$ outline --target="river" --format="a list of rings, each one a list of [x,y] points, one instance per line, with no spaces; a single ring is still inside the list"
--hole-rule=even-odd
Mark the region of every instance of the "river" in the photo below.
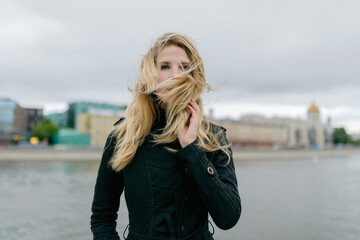
[[[231,240],[235,239],[252,240],[264,239],[269,240],[301,240],[305,239],[318,240],[345,240],[360,239],[360,154],[351,156],[322,159],[280,160],[268,160],[236,161],[236,170],[242,202],[243,210],[241,218],[237,225],[231,230],[223,231],[216,228],[214,236],[216,240]],[[40,239],[63,240],[73,240],[92,239],[90,228],[90,209],[99,161],[20,162],[1,161],[0,166],[0,240],[36,240]],[[122,239],[122,233],[127,223],[127,210],[122,197],[118,223],[118,231]]]

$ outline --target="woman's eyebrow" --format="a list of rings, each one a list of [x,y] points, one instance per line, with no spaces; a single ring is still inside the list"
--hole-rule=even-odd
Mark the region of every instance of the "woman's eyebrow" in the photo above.
[[[160,61],[159,64],[170,64],[170,62],[168,61]]]
[[[166,61],[160,61],[159,64],[170,64],[171,62],[164,60]],[[183,65],[186,64],[190,64],[190,62],[188,61],[184,61],[180,63]]]

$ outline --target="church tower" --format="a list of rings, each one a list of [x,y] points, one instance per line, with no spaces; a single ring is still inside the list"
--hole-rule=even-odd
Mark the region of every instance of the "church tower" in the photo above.
[[[310,149],[321,149],[324,147],[325,139],[325,135],[324,126],[321,124],[320,119],[320,113],[319,109],[316,105],[315,103],[312,103],[308,110],[308,133],[309,139]]]
[[[314,102],[309,108],[308,111],[308,119],[309,121],[318,122],[320,120],[320,116],[319,116],[320,114],[319,109]]]

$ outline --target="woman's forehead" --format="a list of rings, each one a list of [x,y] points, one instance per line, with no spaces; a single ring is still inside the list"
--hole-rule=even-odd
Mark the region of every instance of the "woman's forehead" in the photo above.
[[[157,58],[157,62],[177,62],[186,63],[186,62],[190,63],[190,61],[185,51],[185,50],[180,47],[174,45],[170,45],[163,48],[160,52]]]

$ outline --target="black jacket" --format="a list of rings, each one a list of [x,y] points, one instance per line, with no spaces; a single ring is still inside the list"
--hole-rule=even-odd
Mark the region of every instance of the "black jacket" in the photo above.
[[[110,134],[106,142],[98,173],[92,206],[91,227],[95,240],[115,240],[120,239],[116,230],[116,222],[120,196],[125,188],[125,197],[129,213],[129,232],[127,240],[187,239],[192,240],[213,239],[208,229],[208,212],[215,223],[220,229],[229,229],[237,223],[241,213],[241,201],[239,195],[232,155],[229,163],[227,155],[223,151],[207,152],[199,147],[196,140],[182,149],[178,141],[166,145],[179,150],[175,153],[166,150],[163,145],[155,145],[150,141],[153,139],[151,134],[146,137],[144,142],[138,149],[131,163],[120,172],[113,171],[108,163],[114,151],[115,137]],[[221,131],[226,144],[225,129],[213,124],[211,128],[215,131]],[[164,120],[153,127],[151,133],[155,132],[164,125]]]

